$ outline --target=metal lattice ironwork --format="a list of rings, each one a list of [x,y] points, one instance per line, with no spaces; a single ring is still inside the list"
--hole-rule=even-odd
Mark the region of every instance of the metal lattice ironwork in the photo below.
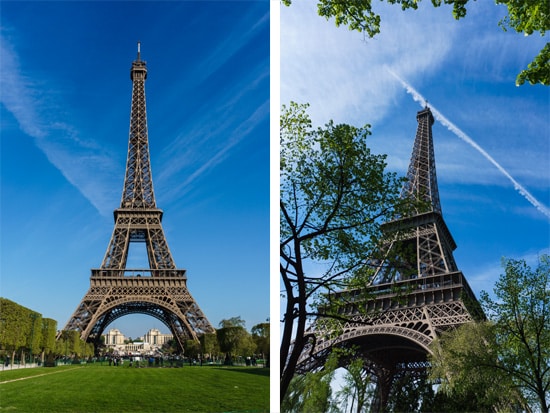
[[[357,356],[363,358],[371,373],[375,375],[380,392],[376,401],[378,408],[383,409],[396,379],[406,371],[424,370],[431,343],[442,332],[468,322],[485,318],[482,310],[464,276],[458,269],[452,253],[456,245],[442,217],[435,167],[435,159],[432,132],[433,116],[428,107],[417,113],[418,126],[406,182],[401,194],[403,198],[421,200],[421,207],[415,211],[383,225],[385,238],[380,248],[379,258],[370,263],[376,268],[371,286],[343,291],[333,294],[338,301],[348,303],[340,308],[340,314],[347,322],[318,318],[306,333],[311,337],[298,363],[298,370],[303,372],[319,369],[334,346],[353,348]]]
[[[411,158],[407,175],[407,183],[403,188],[401,196],[425,200],[430,206],[432,211],[441,213],[441,207],[437,182],[435,160],[432,130],[434,119],[430,109],[426,107],[423,111],[418,112],[417,117],[418,126]]]
[[[125,178],[120,207],[114,211],[115,226],[100,269],[91,269],[91,286],[63,330],[79,330],[82,339],[99,343],[101,334],[110,323],[123,316],[136,313],[146,314],[159,319],[171,330],[181,349],[186,339],[198,340],[199,335],[215,331],[187,289],[187,279],[185,270],[177,269],[168,246],[162,226],[163,211],[156,207],[151,170],[146,115],[145,92],[145,80],[147,76],[146,62],[141,60],[138,43],[138,55],[131,68],[131,78],[133,85],[128,152]],[[126,268],[130,243],[145,243],[149,267],[138,269]]]

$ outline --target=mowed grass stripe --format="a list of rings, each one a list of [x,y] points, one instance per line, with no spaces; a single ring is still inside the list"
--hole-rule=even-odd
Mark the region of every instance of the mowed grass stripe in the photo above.
[[[32,380],[17,381],[3,384],[0,388],[0,412],[73,412],[86,413],[99,412],[103,413],[118,412],[267,412],[269,408],[269,371],[264,369],[246,368],[189,367],[177,368],[156,368],[98,367],[91,366],[72,371],[71,374],[58,374],[43,376],[34,376]]]
[[[23,380],[31,379],[35,377],[39,377],[47,375],[55,374],[65,372],[79,368],[84,368],[82,367],[72,367],[74,368],[60,370],[60,369],[54,371],[46,372],[49,370],[39,369],[41,370],[35,369],[27,369],[24,371],[16,371],[13,373],[21,373],[19,374],[15,374],[11,375],[7,372],[0,376],[0,385],[6,383]],[[7,377],[12,377],[8,379]]]

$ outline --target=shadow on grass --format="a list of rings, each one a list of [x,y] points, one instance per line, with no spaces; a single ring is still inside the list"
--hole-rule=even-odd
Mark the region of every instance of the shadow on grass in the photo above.
[[[216,367],[214,368],[226,371],[232,371],[240,373],[244,373],[261,376],[269,377],[271,371],[267,368],[251,368],[241,367],[243,368],[235,367]]]

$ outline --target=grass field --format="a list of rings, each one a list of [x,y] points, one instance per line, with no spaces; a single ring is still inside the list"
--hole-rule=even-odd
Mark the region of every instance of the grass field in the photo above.
[[[0,412],[27,412],[31,413],[48,412],[111,413],[128,412],[269,412],[269,370],[264,368],[199,366],[176,368],[138,368],[86,365],[14,370],[0,373]]]

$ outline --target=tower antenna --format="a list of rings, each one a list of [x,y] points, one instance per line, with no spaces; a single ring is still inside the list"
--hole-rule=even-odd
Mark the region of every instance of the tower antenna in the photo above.
[[[137,43],[137,60],[140,61],[140,47],[141,43],[139,40]]]

